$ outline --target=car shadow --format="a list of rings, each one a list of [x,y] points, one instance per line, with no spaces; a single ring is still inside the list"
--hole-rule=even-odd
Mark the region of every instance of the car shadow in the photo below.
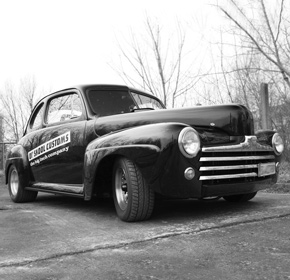
[[[154,210],[150,221],[168,220],[167,221],[190,219],[200,219],[238,215],[246,214],[252,211],[257,211],[262,208],[265,202],[259,200],[255,201],[255,198],[251,201],[240,203],[231,203],[221,199],[217,200],[208,200],[186,199],[168,199],[156,200]],[[80,198],[41,193],[34,203],[36,207],[41,206],[41,207],[45,206],[50,208],[65,209],[69,209],[70,211],[83,212],[87,215],[98,215],[98,213],[103,216],[107,214],[108,215],[108,219],[115,215],[115,210],[113,200],[112,198],[93,199],[90,201],[85,201]]]
[[[189,218],[202,219],[210,217],[232,216],[258,210],[263,202],[254,200],[246,202],[240,203],[231,203],[224,200],[221,198],[218,200],[200,200],[196,199],[176,200],[166,200],[159,202],[155,204],[153,219],[174,219],[178,217],[187,219]]]

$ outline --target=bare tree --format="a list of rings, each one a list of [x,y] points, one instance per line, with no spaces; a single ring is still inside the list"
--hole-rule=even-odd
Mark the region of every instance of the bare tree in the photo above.
[[[167,107],[175,107],[177,99],[185,101],[187,95],[199,79],[193,79],[191,73],[191,63],[185,62],[185,58],[188,54],[185,47],[186,39],[186,35],[180,23],[177,24],[176,32],[171,36],[175,38],[173,41],[171,38],[165,39],[166,36],[162,28],[159,24],[154,24],[147,16],[145,24],[145,36],[137,35],[132,31],[131,34],[131,41],[128,46],[119,44],[121,54],[119,67],[116,69],[125,82],[129,84],[149,91],[161,99]]]
[[[5,86],[5,93],[1,93],[0,95],[0,99],[3,107],[2,111],[4,115],[4,125],[6,128],[4,133],[8,132],[16,141],[18,141],[20,132],[19,131],[19,126],[21,125],[19,121],[19,117],[20,115],[19,111],[23,111],[18,108],[22,106],[22,103],[21,103],[17,105],[15,104],[18,103],[18,98],[19,98],[16,94],[16,93],[15,89],[11,83],[7,82]]]
[[[36,90],[36,83],[34,77],[26,77],[20,81],[19,89],[15,85],[10,82],[6,82],[5,86],[4,91],[0,92],[0,104],[2,108],[3,121],[4,131],[5,129],[4,138],[6,140],[12,140],[17,142],[23,134],[27,120],[33,107],[33,100],[35,96]]]
[[[21,79],[20,83],[20,87],[19,92],[20,90],[20,95],[23,97],[26,104],[26,107],[31,111],[32,111],[34,103],[34,101],[36,93],[36,88],[37,86],[36,81],[34,76],[26,76],[25,78]]]
[[[290,89],[290,69],[289,65],[290,53],[289,26],[290,28],[289,13],[289,3],[283,0],[268,1],[262,0],[247,2],[248,5],[245,5],[245,1],[231,0],[226,1],[231,4],[232,9],[224,7],[220,5],[219,8],[226,17],[233,23],[236,28],[235,31],[239,30],[239,35],[241,39],[243,50],[247,48],[261,54],[269,63],[271,70],[278,70],[287,85]]]
[[[3,117],[1,113],[0,116],[0,142],[3,142],[4,134],[3,119]]]

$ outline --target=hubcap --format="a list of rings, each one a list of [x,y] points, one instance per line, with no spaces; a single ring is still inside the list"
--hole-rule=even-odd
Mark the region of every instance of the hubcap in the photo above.
[[[11,172],[10,181],[10,186],[12,194],[15,196],[17,195],[19,187],[19,180],[17,171],[15,169]]]
[[[125,210],[127,208],[128,200],[128,192],[126,176],[124,170],[121,168],[119,168],[116,173],[115,180],[115,187],[116,197],[119,207],[123,210]]]

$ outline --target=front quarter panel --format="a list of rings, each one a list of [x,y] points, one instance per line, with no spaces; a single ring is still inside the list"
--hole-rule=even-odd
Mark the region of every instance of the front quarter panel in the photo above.
[[[179,133],[186,125],[178,123],[165,123],[160,124],[153,124],[136,127],[103,136],[91,142],[86,149],[84,169],[85,200],[87,200],[91,198],[93,190],[96,172],[103,159],[110,157],[114,158],[119,156],[123,156],[131,160],[137,164],[148,184],[156,191],[161,192],[160,187],[160,181],[162,177],[162,174],[166,173],[168,166],[173,164],[172,161],[176,160],[176,154],[180,155],[178,147],[178,137]]]

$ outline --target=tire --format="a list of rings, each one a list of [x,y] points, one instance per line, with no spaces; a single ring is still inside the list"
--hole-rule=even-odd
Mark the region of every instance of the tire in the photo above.
[[[115,161],[113,172],[113,197],[116,211],[119,218],[124,221],[129,222],[134,222],[139,221],[146,220],[150,218],[152,214],[154,206],[154,201],[155,199],[154,192],[146,183],[138,167],[131,160],[124,158],[120,158]]]
[[[38,192],[36,191],[28,191],[24,189],[25,186],[15,166],[13,165],[12,165],[9,170],[8,177],[8,187],[11,200],[17,203],[27,202],[31,202],[35,200],[37,196]]]
[[[223,197],[226,201],[231,202],[245,202],[250,200],[256,196],[257,192],[253,192],[255,193],[252,193],[236,195],[225,196]]]

